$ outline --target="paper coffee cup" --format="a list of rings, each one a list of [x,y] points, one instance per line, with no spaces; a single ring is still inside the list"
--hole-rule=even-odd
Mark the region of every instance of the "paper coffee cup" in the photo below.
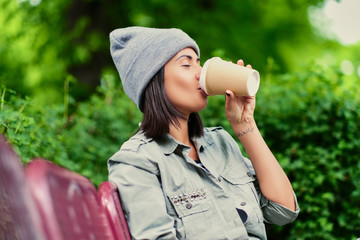
[[[233,91],[236,96],[254,96],[258,90],[260,82],[260,76],[258,71],[226,61],[225,61],[218,57],[213,57],[205,62],[200,77],[200,85],[201,89],[205,91],[209,95],[225,95],[227,89]]]

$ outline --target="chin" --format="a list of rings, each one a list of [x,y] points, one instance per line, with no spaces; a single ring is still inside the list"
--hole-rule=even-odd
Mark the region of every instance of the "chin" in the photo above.
[[[207,107],[207,101],[201,106],[200,106],[198,111],[196,112],[199,112],[203,110]]]

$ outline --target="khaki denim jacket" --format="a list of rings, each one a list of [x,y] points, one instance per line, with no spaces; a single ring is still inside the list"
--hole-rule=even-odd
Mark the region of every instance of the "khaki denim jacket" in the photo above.
[[[239,147],[235,140],[225,131],[220,127],[215,128],[206,128],[203,138],[192,138],[203,167],[189,157],[190,147],[179,142],[169,135],[156,139],[148,139],[140,132],[135,135],[122,145],[121,149],[108,160],[109,180],[117,185],[130,232],[134,239],[192,239],[196,240],[245,239],[266,239],[265,222],[282,225],[292,222],[298,217],[299,209],[296,198],[296,211],[291,210],[264,197],[259,189],[254,171],[250,161],[241,154]]]

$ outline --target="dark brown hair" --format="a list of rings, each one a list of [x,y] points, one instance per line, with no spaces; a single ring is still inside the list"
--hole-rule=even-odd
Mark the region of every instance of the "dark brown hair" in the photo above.
[[[185,119],[185,117],[175,108],[167,97],[164,85],[164,66],[158,72],[152,79],[146,88],[141,101],[140,108],[143,113],[143,120],[140,126],[139,130],[143,131],[146,137],[151,138],[157,138],[165,134],[169,133],[169,129],[170,123],[176,127],[180,127],[179,119]],[[190,114],[189,118],[188,123],[189,134],[190,138],[195,137],[199,137],[203,135],[203,125],[199,114],[195,112]]]

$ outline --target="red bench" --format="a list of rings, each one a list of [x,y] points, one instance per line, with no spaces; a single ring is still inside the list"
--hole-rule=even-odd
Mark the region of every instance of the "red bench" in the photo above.
[[[39,158],[33,160],[23,169],[20,160],[3,137],[0,137],[0,239],[59,240],[70,240],[89,239],[110,240],[114,239],[125,240],[131,239],[115,185],[109,182],[103,182],[97,191],[93,184],[86,178],[76,173],[56,165],[48,160]]]
[[[127,240],[131,239],[129,232],[128,227],[123,211],[119,197],[118,190],[115,184],[110,182],[106,181],[99,185],[98,191],[102,207],[103,205],[110,220],[110,224],[115,236],[115,239]]]

